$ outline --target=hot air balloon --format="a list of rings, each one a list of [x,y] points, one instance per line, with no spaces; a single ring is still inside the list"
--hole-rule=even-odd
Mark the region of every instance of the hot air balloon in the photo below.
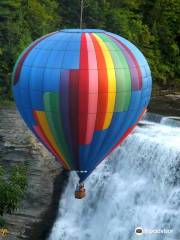
[[[131,43],[122,37],[112,33],[97,29],[65,29],[46,35],[32,43],[20,56],[16,63],[13,73],[13,91],[16,104],[19,111],[26,124],[37,137],[64,167],[64,169],[71,171],[76,171],[79,177],[82,189],[84,180],[88,177],[100,162],[118,146],[123,142],[123,141],[131,132],[145,112],[150,99],[152,82],[150,68],[143,54]]]

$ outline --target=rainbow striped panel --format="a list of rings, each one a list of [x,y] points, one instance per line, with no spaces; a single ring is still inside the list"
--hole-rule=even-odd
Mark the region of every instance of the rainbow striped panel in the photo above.
[[[64,29],[44,36],[31,44],[20,56],[15,65],[13,73],[13,92],[17,107],[27,125],[44,145],[67,170],[73,170],[77,171],[81,181],[84,181],[102,160],[117,146],[123,142],[123,141],[133,129],[145,111],[149,102],[151,93],[152,83],[150,68],[143,54],[131,43],[122,37],[112,33],[97,29]]]

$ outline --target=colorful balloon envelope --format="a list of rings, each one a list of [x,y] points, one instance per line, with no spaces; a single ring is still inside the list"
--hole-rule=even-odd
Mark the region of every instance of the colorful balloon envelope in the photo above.
[[[80,178],[80,182],[84,181],[102,160],[119,145],[120,145],[132,130],[145,111],[150,99],[152,82],[150,68],[143,54],[131,43],[122,37],[112,33],[96,29],[66,29],[60,31],[54,32],[42,37],[31,44],[20,56],[15,66],[13,74],[13,92],[17,107],[27,125],[44,145],[67,170],[75,170]]]

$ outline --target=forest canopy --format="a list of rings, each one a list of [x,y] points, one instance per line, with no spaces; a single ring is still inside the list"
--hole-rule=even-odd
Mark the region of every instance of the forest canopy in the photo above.
[[[166,88],[173,87],[180,88],[180,1],[178,0],[122,0],[85,0],[85,6],[83,16],[83,28],[99,28],[116,33],[126,38],[137,46],[143,53],[147,59],[151,67],[154,84]],[[80,10],[80,0],[1,0],[0,3],[0,96],[11,97],[11,75],[13,67],[19,54],[34,40],[45,34],[59,29],[68,28],[79,28]]]

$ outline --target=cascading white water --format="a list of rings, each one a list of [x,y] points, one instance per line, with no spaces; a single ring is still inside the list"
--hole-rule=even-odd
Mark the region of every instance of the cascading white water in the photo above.
[[[85,183],[87,191],[87,197],[82,200],[76,200],[73,195],[77,178],[74,174],[71,174],[67,187],[61,198],[59,205],[59,213],[50,235],[49,240],[113,240],[154,239],[158,240],[173,239],[180,239],[180,130],[178,121],[170,127],[164,117],[157,123],[148,121],[148,116],[146,115],[145,120],[135,130],[120,147],[103,162],[97,168]],[[142,227],[143,230],[164,229],[169,230],[167,234],[160,233],[144,234],[138,237],[135,233],[135,227]],[[164,121],[167,125],[163,125]]]

